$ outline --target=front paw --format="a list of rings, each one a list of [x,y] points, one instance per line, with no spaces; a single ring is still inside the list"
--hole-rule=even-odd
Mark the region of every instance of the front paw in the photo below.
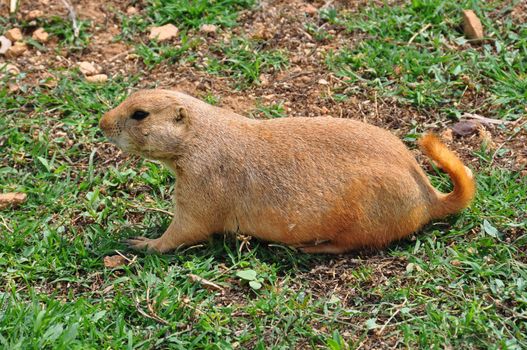
[[[128,239],[124,241],[127,246],[132,249],[137,250],[141,250],[154,253],[161,253],[162,251],[159,246],[159,240],[157,239],[151,239],[144,237],[133,237],[135,238]]]

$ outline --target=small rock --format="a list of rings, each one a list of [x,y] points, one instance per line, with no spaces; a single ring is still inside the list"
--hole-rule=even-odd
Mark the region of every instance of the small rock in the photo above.
[[[11,40],[4,36],[0,36],[0,54],[6,54],[6,53],[12,45]]]
[[[78,64],[79,69],[85,76],[89,76],[94,75],[99,73],[99,71],[95,66],[95,65],[91,63],[86,61],[83,61],[79,63]]]
[[[260,84],[261,86],[265,86],[269,85],[269,81],[265,74],[260,74],[259,78]]]
[[[471,120],[462,120],[453,125],[451,128],[454,134],[458,136],[468,136],[476,133],[478,129],[480,124],[478,122]]]
[[[203,24],[200,28],[200,32],[204,33],[205,34],[212,34],[216,32],[217,30],[217,26],[213,24]]]
[[[104,266],[108,268],[113,268],[127,264],[127,260],[123,257],[120,255],[114,255],[112,256],[105,256],[103,260],[104,260]]]
[[[129,15],[134,15],[138,13],[139,12],[137,8],[135,7],[131,6],[127,8],[126,13]]]
[[[461,265],[461,261],[457,260],[458,259],[454,259],[450,261],[451,265],[455,266],[459,266]]]
[[[23,35],[20,29],[18,28],[12,28],[5,33],[5,37],[14,42],[16,41],[20,41],[23,39]]]
[[[318,80],[318,84],[323,85],[327,85],[329,84],[327,80],[323,79],[319,79],[321,80]]]
[[[41,43],[45,43],[48,41],[49,35],[44,29],[45,28],[39,28],[33,32],[32,37],[32,38]]]
[[[9,206],[15,206],[21,204],[25,202],[28,196],[24,193],[1,193],[0,196],[0,209],[3,209]]]
[[[31,20],[37,19],[41,17],[43,17],[44,14],[43,11],[39,10],[33,10],[28,13],[28,19]]]
[[[18,57],[24,54],[27,50],[27,46],[25,43],[19,42],[15,42],[15,44],[8,49],[6,53],[6,57],[11,58]]]
[[[166,25],[158,27],[152,27],[150,30],[149,40],[156,40],[159,42],[166,41],[176,37],[179,31],[177,27],[172,24],[166,24]]]
[[[307,14],[312,15],[316,14],[318,11],[318,9],[314,6],[310,4],[307,4],[304,8],[304,12]]]
[[[108,76],[105,74],[95,74],[97,75],[86,76],[86,80],[89,82],[94,83],[103,83],[107,81],[108,80]]]
[[[481,40],[484,36],[483,31],[483,27],[480,20],[472,10],[463,10],[463,27],[464,33],[467,38],[471,40]]]
[[[20,71],[17,66],[7,63],[0,63],[0,71],[15,75],[20,73]]]

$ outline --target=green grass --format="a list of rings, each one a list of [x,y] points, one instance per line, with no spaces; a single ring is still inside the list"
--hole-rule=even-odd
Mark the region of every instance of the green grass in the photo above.
[[[76,38],[74,31],[73,26],[69,18],[54,16],[45,20],[43,25],[45,30],[52,36],[56,36],[59,40],[60,47],[65,47],[71,51],[81,51],[88,46],[91,35],[88,30],[91,22],[82,20],[77,21],[79,35]]]
[[[263,73],[277,71],[287,66],[288,62],[287,56],[283,51],[265,49],[258,42],[244,38],[235,37],[231,39],[228,44],[219,44],[212,48],[213,56],[211,56],[206,64],[206,70],[210,73],[231,77],[239,89],[247,86],[247,85],[260,82],[260,75]]]
[[[407,5],[365,8],[360,15],[333,12],[326,16],[328,22],[344,27],[349,33],[363,37],[355,47],[342,49],[329,55],[327,59],[328,66],[351,84],[357,84],[373,88],[388,96],[394,96],[402,102],[425,108],[438,108],[450,115],[458,115],[461,110],[470,109],[474,112],[487,113],[505,119],[518,119],[525,111],[527,100],[527,65],[524,59],[527,49],[527,25],[514,23],[509,16],[497,22],[489,17],[489,13],[504,13],[512,7],[501,1],[478,2],[474,1],[464,1],[458,2],[434,0],[413,1]],[[469,44],[464,38],[460,27],[461,19],[461,9],[471,8],[481,17],[488,40],[481,46]],[[481,102],[471,106],[465,106],[463,97],[467,94],[477,94]]]
[[[192,53],[188,51],[200,43],[197,39],[189,39],[185,36],[182,36],[180,44],[176,46],[169,44],[156,43],[155,41],[148,44],[138,44],[135,48],[135,52],[142,60],[147,67],[152,68],[164,62],[168,64],[173,64],[182,61],[192,61]]]
[[[252,7],[255,3],[255,0],[199,0],[195,1],[183,0],[148,0],[148,14],[152,21],[158,25],[173,23],[179,27],[190,28],[198,28],[203,24],[213,24],[227,27],[231,27],[237,24],[238,11]]]
[[[151,69],[162,63],[174,64],[182,61],[195,62],[196,58],[194,52],[204,40],[196,36],[195,31],[191,31],[189,37],[189,30],[195,30],[204,24],[213,24],[226,28],[236,26],[240,10],[252,8],[255,4],[255,0],[238,0],[198,1],[176,0],[164,1],[150,0],[145,11],[148,17],[144,18],[140,15],[129,17],[120,14],[122,28],[121,33],[115,40],[125,39],[134,44],[136,53],[147,67]],[[287,66],[288,62],[287,56],[284,52],[277,50],[264,49],[262,43],[243,37],[234,37],[227,42],[219,41],[212,45],[205,64],[199,64],[195,66],[210,73],[232,78],[234,87],[242,89],[254,84],[259,84],[260,73],[276,71]],[[155,25],[163,25],[168,23],[175,24],[181,31],[176,46],[172,43],[162,44],[151,41],[144,43],[134,43],[134,34],[147,32],[149,27]]]
[[[174,180],[159,164],[117,154],[117,150],[107,145],[97,125],[102,113],[124,99],[131,88],[138,86],[140,77],[113,77],[104,85],[89,84],[73,71],[50,71],[59,82],[53,89],[26,83],[23,74],[17,78],[22,91],[10,94],[6,77],[0,79],[0,192],[27,192],[29,200],[19,208],[0,210],[0,348],[11,349],[222,349],[239,348],[270,349],[311,348],[348,349],[364,344],[379,347],[382,341],[408,348],[527,349],[527,184],[519,173],[492,165],[492,151],[483,149],[473,151],[479,162],[477,198],[471,208],[450,219],[428,225],[415,238],[396,243],[383,252],[353,254],[342,257],[304,255],[279,245],[271,245],[252,239],[246,244],[231,237],[218,236],[204,246],[162,256],[138,254],[127,250],[121,240],[138,235],[157,236],[169,225],[169,216],[155,209],[169,210]],[[464,53],[451,52],[440,44],[435,50],[426,38],[418,37],[406,52],[389,40],[383,43],[381,35],[405,43],[425,22],[435,23],[429,30],[457,41],[455,8],[463,6],[451,1],[439,7],[439,13],[449,13],[452,23],[441,23],[430,8],[373,8],[356,18],[330,10],[322,14],[322,19],[368,35],[359,47],[334,53],[331,67],[365,89],[376,89],[409,103],[447,113],[448,103],[459,99],[459,77],[448,70],[458,65],[470,72],[476,89],[486,92],[483,106],[498,104],[492,111],[501,118],[516,119],[521,110],[523,81],[515,81],[512,76],[525,76],[524,63],[516,56],[508,67],[503,61],[514,51],[467,47]],[[235,80],[256,83],[260,73],[283,68],[287,51],[277,58],[254,42],[239,41],[213,49],[210,72],[230,76]],[[496,32],[507,46],[525,50],[524,26],[509,26],[507,16]],[[104,267],[103,258],[117,250],[133,261],[130,265],[112,269]],[[258,117],[284,117],[286,109],[280,104],[259,104],[255,112]],[[389,56],[396,48],[405,67],[403,77],[392,77]],[[193,273],[223,286],[224,293],[211,291],[188,279]],[[451,182],[443,173],[434,173],[430,176],[435,187],[447,192]],[[255,289],[238,273],[252,269],[262,288]],[[427,72],[435,64],[450,90],[436,82],[436,75]],[[425,98],[420,105],[410,84],[415,82]],[[215,105],[221,98],[211,92],[204,98]],[[152,64],[168,64],[171,54],[158,61],[153,53]],[[416,144],[413,133],[405,140],[412,145]],[[465,60],[465,55],[474,55],[474,61]],[[449,60],[441,60],[441,51]]]
[[[274,103],[269,105],[259,102],[255,110],[251,114],[252,117],[257,118],[265,118],[269,119],[276,118],[286,117],[286,112],[283,106],[282,102],[278,103]]]

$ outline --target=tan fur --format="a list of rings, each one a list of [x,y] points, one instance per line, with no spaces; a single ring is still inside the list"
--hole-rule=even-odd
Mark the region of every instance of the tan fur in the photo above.
[[[143,90],[135,93],[101,119],[100,126],[108,137],[125,151],[161,161],[176,175],[174,219],[165,233],[158,239],[137,238],[129,241],[133,247],[162,252],[199,242],[218,232],[242,232],[265,240],[279,242],[298,247],[307,252],[339,253],[363,247],[383,247],[416,231],[432,219],[457,212],[468,205],[475,192],[474,179],[466,172],[462,163],[435,136],[425,136],[421,142],[422,149],[450,174],[454,182],[454,191],[450,194],[443,194],[434,189],[412,155],[400,140],[387,131],[358,121],[325,117],[315,118],[285,118],[270,120],[253,120],[213,106],[185,94],[166,90]],[[137,110],[149,112],[149,116],[139,121],[129,117]]]

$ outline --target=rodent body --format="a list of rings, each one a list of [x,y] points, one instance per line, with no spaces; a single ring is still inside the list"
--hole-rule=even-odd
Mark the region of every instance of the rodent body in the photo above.
[[[434,189],[413,156],[399,139],[383,129],[357,121],[327,117],[313,118],[285,118],[270,120],[254,120],[210,105],[182,93],[164,90],[139,91],[103,117],[100,124],[105,134],[125,151],[160,160],[176,174],[174,219],[166,232],[158,239],[137,238],[129,241],[132,246],[162,252],[205,240],[215,232],[239,232],[260,238],[301,248],[305,252],[339,253],[364,247],[382,247],[414,232],[431,220],[454,213],[467,206],[474,195],[475,188],[473,179],[459,160],[434,135],[425,136],[421,142],[422,149],[450,174],[454,182],[454,192],[443,194]],[[131,118],[137,110],[149,114],[143,119]]]

